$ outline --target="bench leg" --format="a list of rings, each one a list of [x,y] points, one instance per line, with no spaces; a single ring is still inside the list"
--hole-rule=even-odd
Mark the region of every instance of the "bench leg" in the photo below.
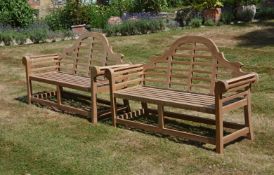
[[[222,107],[223,109],[223,104],[221,100],[222,99],[222,95],[221,94],[217,92],[215,95],[215,109],[216,127],[216,140],[215,138],[216,146],[216,152],[222,154],[223,154],[224,150],[223,136],[224,132],[223,123],[223,114]]]
[[[222,113],[218,113],[217,115],[216,113],[216,152],[222,154],[223,154],[224,150],[223,137],[223,117]]]
[[[162,105],[158,105],[158,116],[159,114],[158,119],[158,124],[160,129],[164,129],[164,107]]]
[[[98,116],[97,111],[97,87],[95,83],[94,82],[92,86],[91,99],[91,114],[90,118],[91,116],[91,121],[93,124],[97,124],[97,114]]]
[[[32,81],[27,78],[27,94],[28,104],[31,104],[31,100],[32,94],[33,93],[32,90]]]
[[[62,103],[62,94],[63,88],[60,86],[58,86],[56,87],[57,91],[56,89],[57,92],[56,96],[57,94],[57,101],[58,105],[61,105]]]
[[[116,127],[117,123],[116,125],[117,112],[116,99],[116,98],[112,96],[111,97],[111,107],[112,121],[113,126]]]
[[[245,124],[245,126],[249,128],[249,133],[247,137],[249,138],[247,139],[254,140],[253,128],[252,127],[251,112],[251,96],[249,91],[247,98],[247,104],[244,108]]]

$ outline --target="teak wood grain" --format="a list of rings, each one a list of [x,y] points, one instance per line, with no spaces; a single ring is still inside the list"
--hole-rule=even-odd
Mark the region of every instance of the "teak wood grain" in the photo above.
[[[224,145],[242,136],[254,139],[252,128],[251,115],[251,84],[257,81],[258,77],[257,73],[246,73],[241,70],[242,64],[237,62],[228,62],[212,40],[198,36],[186,36],[175,41],[171,46],[163,55],[152,58],[150,63],[145,65],[139,64],[122,67],[115,69],[108,69],[106,75],[110,81],[112,112],[113,125],[122,124],[132,128],[136,128],[168,135],[186,138],[192,140],[213,144],[216,146],[216,152],[220,153],[224,153]],[[215,126],[215,137],[209,137],[178,130],[166,128],[164,120],[168,118],[181,119]],[[135,111],[128,111],[117,114],[116,98],[141,102],[143,114],[148,115],[158,113],[158,125],[146,124],[135,120],[128,120],[126,116],[136,115]],[[245,123],[243,125],[236,123],[224,121],[224,113],[241,107],[244,107],[244,119]],[[171,107],[201,112],[215,115],[215,120],[172,112],[165,111],[165,107]],[[224,136],[224,128],[232,128],[234,132]],[[158,105],[157,110],[148,108],[148,104]]]
[[[106,37],[102,34],[94,32],[87,32],[78,38],[72,47],[66,49],[60,54],[53,54],[29,56],[24,56],[23,61],[26,71],[27,90],[28,98],[28,103],[34,102],[56,107],[63,110],[84,115],[90,117],[93,123],[97,123],[97,98],[96,96],[98,92],[109,92],[109,81],[104,77],[104,73],[107,68],[113,68],[128,65],[126,64],[122,64],[123,54],[114,53]],[[91,109],[90,111],[86,111],[62,104],[63,87],[88,92],[90,93]],[[49,84],[56,86],[56,93],[53,95],[57,98],[57,102],[48,101],[44,98],[33,94],[32,82],[36,81]],[[91,67],[96,65],[99,66],[95,71],[91,71]]]

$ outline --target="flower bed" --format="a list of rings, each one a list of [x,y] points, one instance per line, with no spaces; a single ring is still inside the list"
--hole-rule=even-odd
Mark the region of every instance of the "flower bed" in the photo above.
[[[145,34],[150,33],[154,33],[159,31],[163,31],[165,28],[165,24],[163,20],[161,19],[155,19],[151,20],[145,19],[137,19],[135,20],[128,20],[124,21],[120,24],[112,25],[108,25],[105,31],[108,37],[109,36],[115,36],[120,35],[124,36],[131,35]]]
[[[9,26],[1,25],[0,26],[0,45],[3,46],[28,44],[35,43],[50,42],[54,42],[60,40],[64,40],[71,39],[73,38],[73,34],[71,31],[67,30],[54,31],[50,30],[48,26],[46,24],[40,23],[35,23],[26,28],[13,28]]]

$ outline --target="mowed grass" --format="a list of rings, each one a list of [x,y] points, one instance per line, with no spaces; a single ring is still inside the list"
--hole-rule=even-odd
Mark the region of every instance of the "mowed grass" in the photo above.
[[[224,155],[219,155],[210,149],[201,148],[196,143],[152,135],[147,133],[133,131],[121,128],[114,128],[107,122],[100,122],[95,127],[85,119],[24,103],[21,99],[26,95],[25,74],[21,61],[22,56],[26,54],[39,54],[60,52],[64,48],[71,46],[74,41],[67,41],[55,43],[12,47],[0,47],[0,174],[6,175],[13,174],[249,174],[274,174],[274,76],[274,42],[273,21],[263,23],[235,26],[208,27],[196,29],[173,30],[149,35],[109,38],[110,42],[116,52],[122,52],[125,56],[125,62],[140,63],[147,63],[150,56],[161,53],[178,37],[186,35],[199,35],[212,38],[225,54],[227,59],[231,61],[241,61],[245,65],[243,70],[259,72],[260,80],[252,89],[253,96],[252,100],[254,130],[256,139],[252,141],[245,139],[226,146]],[[242,113],[236,111],[226,116],[227,119],[237,120],[242,119]]]

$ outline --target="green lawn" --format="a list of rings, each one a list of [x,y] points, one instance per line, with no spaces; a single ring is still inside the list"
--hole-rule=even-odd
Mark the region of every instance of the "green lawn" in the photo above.
[[[96,127],[85,119],[24,103],[20,99],[26,95],[25,74],[21,61],[23,55],[28,54],[55,53],[71,45],[73,41],[68,41],[35,45],[8,47],[0,47],[0,174],[6,175],[13,174],[130,174],[268,174],[274,174],[274,69],[274,20],[264,23],[234,26],[208,27],[196,29],[173,30],[155,34],[135,36],[108,38],[113,46],[114,51],[124,53],[126,62],[139,63],[146,63],[149,57],[156,54],[161,54],[176,38],[186,35],[200,35],[212,38],[225,54],[227,59],[231,61],[241,61],[245,66],[245,71],[254,71],[259,73],[260,81],[252,88],[253,96],[252,100],[255,141],[245,139],[226,146],[224,155],[218,155],[214,151],[199,147],[196,143],[186,141],[182,142],[166,137],[159,137],[150,134],[118,128],[114,128],[107,122],[100,122]],[[237,111],[225,116],[236,120],[242,113]]]

